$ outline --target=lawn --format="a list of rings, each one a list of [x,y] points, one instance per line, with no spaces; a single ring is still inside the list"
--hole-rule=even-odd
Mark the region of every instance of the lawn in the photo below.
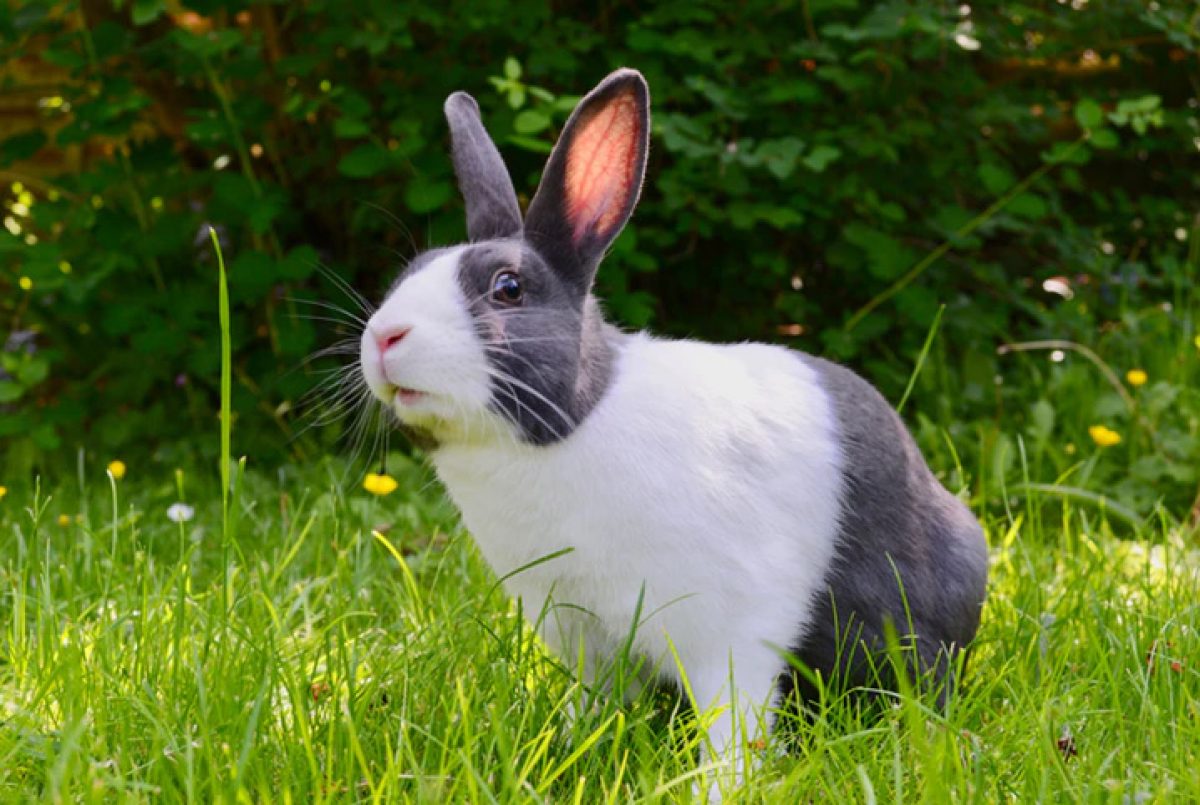
[[[373,495],[361,489],[362,469],[338,458],[268,471],[249,466],[231,502],[230,527],[223,528],[220,486],[211,467],[173,471],[161,461],[106,470],[107,457],[81,458],[76,472],[42,480],[40,489],[10,487],[0,505],[0,799],[111,802],[186,798],[195,801],[689,801],[698,785],[696,715],[669,691],[649,691],[630,702],[590,701],[568,669],[546,657],[476,552],[426,466],[393,451],[387,468],[399,484],[390,495]],[[1071,353],[1060,363],[1029,352],[1009,380],[1039,376],[1053,422],[1045,434],[1047,412],[957,427],[956,451],[921,410],[907,409],[930,460],[952,488],[962,487],[985,524],[992,557],[990,593],[965,683],[944,713],[917,695],[898,696],[884,711],[865,715],[844,699],[825,702],[788,756],[766,749],[759,772],[728,799],[743,801],[1196,801],[1200,795],[1200,556],[1195,531],[1162,509],[1133,513],[1105,498],[1102,477],[1122,479],[1170,421],[1196,422],[1195,393],[1176,394],[1169,412],[1141,406],[1142,436],[1113,421],[1120,445],[1083,428],[1091,404],[1114,391],[1100,369]],[[1176,383],[1192,375],[1199,354],[1187,335],[1153,342],[1165,352],[1142,360]],[[995,495],[1003,485],[1013,461],[1027,485]],[[1128,389],[1139,405],[1154,386],[1153,377]],[[922,381],[941,383],[936,348]],[[1070,471],[1053,470],[1070,456]]]

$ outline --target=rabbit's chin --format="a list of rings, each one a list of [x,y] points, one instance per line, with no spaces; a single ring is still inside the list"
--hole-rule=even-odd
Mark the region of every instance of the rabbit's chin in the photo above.
[[[402,401],[402,393],[398,392],[388,405],[398,421],[405,427],[417,429],[430,437],[440,446],[480,446],[511,443],[518,435],[514,428],[491,410],[466,412],[464,408],[438,395],[426,394],[410,402]]]

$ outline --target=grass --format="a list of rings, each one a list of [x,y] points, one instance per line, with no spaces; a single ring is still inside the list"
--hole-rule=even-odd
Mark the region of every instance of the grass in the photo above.
[[[441,498],[425,491],[426,470],[395,458],[400,491],[386,498],[338,492],[334,465],[243,477],[240,539],[226,568],[221,561],[220,495],[215,483],[183,476],[196,519],[174,524],[165,510],[180,495],[171,479],[143,478],[133,466],[112,495],[86,466],[82,486],[4,500],[0,576],[0,799],[262,801],[414,800],[419,801],[673,801],[691,798],[697,734],[671,694],[651,692],[624,706],[606,700],[571,723],[563,711],[584,694],[567,672],[541,654]],[[748,800],[943,801],[1180,801],[1200,799],[1199,556],[1178,531],[1153,530],[1151,540],[1119,540],[1090,512],[1053,497],[1035,526],[1023,513],[987,523],[994,556],[991,591],[967,682],[945,715],[911,697],[871,719],[842,702],[828,703],[793,756],[770,759],[742,793]]]

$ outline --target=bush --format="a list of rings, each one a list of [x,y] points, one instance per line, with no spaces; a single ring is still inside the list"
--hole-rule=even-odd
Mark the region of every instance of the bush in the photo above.
[[[612,315],[624,325],[710,338],[778,340],[856,364],[896,399],[941,304],[947,305],[938,346],[955,396],[934,401],[932,382],[916,388],[918,407],[942,425],[987,414],[996,406],[997,344],[1018,337],[1049,335],[1086,340],[1123,310],[1192,299],[1195,200],[1198,188],[1194,75],[1200,37],[1189,0],[956,5],[917,0],[573,5],[499,2],[428,4],[328,2],[26,2],[2,14],[8,94],[24,101],[24,115],[6,121],[0,153],[6,192],[0,312],[10,324],[0,377],[0,435],[17,467],[76,443],[128,451],[214,428],[218,361],[214,266],[205,227],[217,226],[231,262],[240,446],[259,455],[312,454],[331,434],[299,434],[298,402],[322,375],[303,357],[353,328],[312,319],[303,299],[351,306],[335,276],[375,298],[414,250],[463,237],[462,214],[447,153],[441,102],[455,88],[476,94],[522,193],[532,193],[546,153],[575,98],[614,66],[629,64],[645,72],[654,93],[653,153],[642,207],[601,272],[598,286]],[[1193,327],[1180,305],[1169,327]],[[1006,387],[1010,407],[1033,398]]]

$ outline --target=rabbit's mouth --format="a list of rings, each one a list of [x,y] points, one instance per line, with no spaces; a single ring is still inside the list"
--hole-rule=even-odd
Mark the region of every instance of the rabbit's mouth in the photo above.
[[[398,404],[404,406],[410,406],[418,403],[424,400],[429,396],[428,393],[419,390],[401,386],[394,387],[393,400]]]

